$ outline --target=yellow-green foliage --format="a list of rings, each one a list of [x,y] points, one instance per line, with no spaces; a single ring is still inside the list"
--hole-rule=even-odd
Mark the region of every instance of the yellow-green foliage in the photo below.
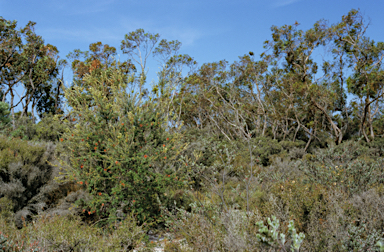
[[[187,251],[187,250],[182,248],[180,244],[176,241],[169,241],[171,242],[166,242],[164,248],[164,252],[180,252]]]
[[[288,218],[293,220],[294,218],[300,232],[307,230],[305,226],[312,214],[319,213],[326,215],[327,210],[328,194],[324,186],[317,184],[309,184],[299,180],[292,180],[281,183],[272,185],[272,187],[268,193],[273,197],[259,207],[263,215],[263,216],[276,215],[280,211],[280,219]]]
[[[0,198],[0,219],[2,219],[6,222],[10,223],[12,221],[13,213],[13,204],[11,200],[10,201],[7,197],[4,197]]]
[[[140,245],[145,235],[144,229],[138,225],[134,217],[130,214],[124,221],[119,224],[115,223],[114,227],[110,233],[106,233],[102,230],[82,223],[79,217],[73,216],[50,216],[41,216],[35,219],[32,225],[26,225],[23,229],[19,230],[15,226],[7,224],[0,217],[0,227],[2,227],[0,234],[0,243],[2,238],[8,240],[0,246],[4,251],[31,251],[32,247],[36,251],[130,251]],[[19,250],[15,250],[18,246]]]
[[[59,141],[60,136],[64,133],[68,125],[59,120],[59,118],[50,114],[46,114],[41,120],[35,127],[36,129],[36,135],[34,139],[34,140],[55,141],[53,142]]]
[[[66,98],[71,105],[72,109],[69,116],[70,120],[75,126],[66,130],[60,141],[66,144],[66,148],[70,162],[66,171],[69,178],[84,186],[88,192],[94,196],[89,202],[78,202],[85,214],[96,216],[107,221],[117,219],[116,214],[119,209],[125,213],[134,211],[138,214],[137,218],[142,222],[155,222],[160,221],[160,204],[167,201],[169,188],[182,186],[183,177],[177,176],[174,166],[175,159],[182,148],[180,141],[181,135],[167,130],[167,112],[161,104],[157,104],[150,101],[141,102],[138,96],[126,93],[125,75],[118,70],[108,69],[97,75],[93,74],[84,77],[84,85],[65,90]]]
[[[40,163],[46,149],[44,146],[34,145],[26,141],[18,139],[7,139],[0,135],[0,161],[1,159],[0,167],[4,173],[6,171],[9,169],[9,164],[15,162],[21,162],[24,164],[32,165],[36,165]]]

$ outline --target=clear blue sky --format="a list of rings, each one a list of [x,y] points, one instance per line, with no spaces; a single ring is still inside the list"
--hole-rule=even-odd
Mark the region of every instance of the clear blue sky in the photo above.
[[[251,50],[257,55],[263,52],[263,42],[271,37],[270,27],[274,25],[281,26],[287,24],[293,24],[296,20],[301,24],[299,28],[305,30],[311,28],[314,23],[321,19],[325,19],[332,23],[340,21],[342,16],[348,13],[352,8],[359,9],[371,23],[366,34],[376,41],[384,41],[384,1],[378,0],[255,0],[149,0],[53,0],[46,1],[38,0],[0,0],[0,15],[9,20],[17,20],[19,27],[26,25],[29,20],[36,22],[36,33],[42,36],[46,42],[57,46],[63,59],[73,49],[87,50],[90,43],[100,41],[105,44],[119,48],[124,35],[139,28],[143,28],[146,32],[157,33],[167,40],[179,40],[183,45],[180,53],[186,53],[195,58],[199,65],[225,59],[231,63]],[[155,80],[158,67],[156,62],[149,64],[148,82]],[[65,81],[70,82],[70,75]],[[127,56],[121,55],[123,61]]]

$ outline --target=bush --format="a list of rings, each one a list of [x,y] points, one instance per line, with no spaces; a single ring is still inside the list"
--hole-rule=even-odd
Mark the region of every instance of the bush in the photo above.
[[[20,118],[15,115],[16,119],[15,120],[15,124],[16,128],[14,131],[12,128],[8,128],[8,131],[9,139],[16,138],[22,139],[25,140],[31,140],[35,138],[36,138],[36,128],[35,124],[32,120],[31,118],[25,116],[21,118]]]
[[[8,198],[13,202],[15,211],[17,211],[24,207],[27,203],[49,179],[51,167],[46,161],[53,159],[53,146],[50,145],[46,146],[35,145],[22,140],[16,139],[10,140],[0,137],[0,197],[6,196]]]
[[[365,223],[362,223],[359,227],[352,225],[348,227],[348,236],[343,243],[342,248],[345,251],[383,251],[383,246],[377,244],[382,241],[382,234],[375,229],[368,229]]]
[[[280,141],[279,143],[282,147],[284,150],[289,151],[295,148],[303,149],[306,145],[305,141],[297,140],[295,141]]]
[[[11,118],[9,117],[10,113],[9,104],[4,102],[0,102],[0,130],[2,130],[7,127],[8,127],[11,121]]]
[[[0,197],[0,218],[2,218],[8,224],[12,222],[14,214],[13,209],[13,202],[6,197],[2,197],[1,199]]]
[[[282,251],[288,251],[290,247],[292,251],[298,251],[302,243],[305,236],[303,233],[297,234],[293,220],[289,222],[287,230],[283,231],[279,225],[279,221],[273,216],[271,221],[268,217],[266,227],[258,211],[248,212],[231,209],[228,211],[220,211],[219,207],[212,205],[201,205],[200,201],[191,205],[192,211],[188,212],[182,209],[177,209],[176,214],[168,213],[168,226],[174,233],[182,236],[186,242],[186,246],[181,250],[183,246],[177,245],[170,246],[168,251],[266,251],[280,251],[284,248]]]
[[[54,177],[59,176],[59,169],[54,166],[58,163],[55,159],[55,154],[56,146],[51,143],[35,143],[17,139],[10,140],[4,137],[0,137],[0,198],[5,197],[10,200],[15,216],[15,222],[18,228],[22,228],[23,221],[30,222],[33,216],[56,207],[59,200],[70,194],[70,192],[78,191],[80,186],[72,182],[58,183],[54,181]],[[68,213],[68,208],[66,209],[57,209],[56,213]],[[77,198],[84,198],[87,195],[79,194]]]
[[[357,192],[365,191],[373,187],[373,186],[384,182],[384,175],[382,172],[382,166],[384,159],[380,157],[370,157],[368,147],[361,146],[358,142],[348,141],[338,146],[333,145],[326,149],[321,149],[304,159],[297,162],[297,166],[307,177],[310,183],[318,183],[328,187],[329,188],[336,187],[349,194],[350,195]]]
[[[253,155],[260,158],[259,159],[259,160],[262,165],[267,166],[271,164],[271,156],[274,155],[281,153],[283,150],[282,146],[279,144],[277,140],[275,140],[265,137],[258,137],[254,139],[252,139],[252,145],[254,145]]]
[[[124,214],[134,211],[140,223],[149,223],[161,221],[160,212],[160,203],[166,201],[167,195],[167,188],[182,185],[182,178],[177,177],[173,158],[182,149],[179,144],[180,136],[165,130],[167,126],[166,121],[160,105],[149,102],[139,104],[138,99],[125,92],[126,86],[122,81],[125,76],[116,70],[105,70],[100,76],[87,75],[84,79],[84,87],[75,86],[72,90],[65,90],[66,97],[72,108],[68,119],[76,126],[67,130],[60,140],[65,144],[65,149],[69,156],[70,163],[64,179],[73,180],[84,187],[94,197],[88,202],[78,202],[78,206],[83,208],[84,213],[93,216],[95,220],[103,218],[113,222],[119,217],[115,214],[120,211]]]
[[[0,250],[3,251],[131,251],[139,246],[145,237],[145,230],[142,226],[138,226],[134,216],[129,216],[122,222],[118,223],[114,223],[114,227],[110,233],[106,233],[99,229],[89,226],[82,222],[78,216],[50,216],[42,215],[35,219],[32,225],[25,225],[23,229],[19,230],[11,225],[4,225],[0,217],[0,226],[2,226],[2,230],[0,233]]]
[[[65,131],[68,126],[64,123],[60,121],[59,117],[51,114],[46,114],[36,126],[35,124],[36,133],[35,138],[34,136],[33,140],[38,141],[47,141],[58,142],[60,138],[60,137]]]

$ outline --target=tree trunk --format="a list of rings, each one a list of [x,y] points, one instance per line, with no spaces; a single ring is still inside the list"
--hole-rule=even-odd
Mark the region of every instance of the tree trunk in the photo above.
[[[14,95],[12,90],[10,91],[11,97],[11,102],[10,106],[11,104],[11,108],[12,120],[13,130],[16,130],[15,119],[14,106],[13,108]]]
[[[334,123],[332,119],[328,114],[326,110],[316,102],[314,102],[315,107],[316,107],[323,113],[330,124],[334,132],[336,139],[336,144],[341,144],[343,136],[342,132],[338,126]]]

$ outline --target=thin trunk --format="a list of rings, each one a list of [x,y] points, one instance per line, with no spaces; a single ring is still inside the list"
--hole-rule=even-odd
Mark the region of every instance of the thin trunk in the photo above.
[[[365,106],[362,117],[361,122],[361,130],[363,134],[366,141],[367,142],[369,143],[370,141],[366,132],[365,126],[366,126],[367,113],[368,115],[370,108],[370,104],[369,97],[368,94],[365,100]]]
[[[12,90],[10,91],[11,97],[11,102],[10,106],[11,104],[11,108],[12,120],[13,130],[16,130],[15,119],[14,106],[13,108],[14,95]]]
[[[300,128],[300,124],[298,122],[298,125],[294,135],[293,142],[295,142],[297,134]]]
[[[277,129],[278,127],[276,121],[275,121],[272,127],[273,134],[274,138],[273,137],[274,141],[276,139]]]
[[[285,141],[286,136],[288,132],[288,121],[286,118],[286,122],[284,131],[283,135],[284,133],[283,137],[283,141]]]
[[[267,117],[268,116],[264,115],[264,124],[262,134],[263,137],[265,134],[265,133],[267,126]]]
[[[55,99],[55,103],[54,107],[55,109],[55,113],[57,113],[58,103],[60,93],[60,89],[63,82],[63,74],[64,70],[63,69],[62,74],[61,80],[59,80],[56,94]]]
[[[311,134],[309,139],[305,147],[304,151],[306,152],[309,146],[311,141],[312,141],[314,135],[315,137],[316,133],[316,127],[317,123],[316,116],[315,117],[314,123],[313,134]]]
[[[312,139],[312,135],[310,135],[309,139],[305,147],[304,152],[306,152]]]
[[[27,115],[28,109],[28,107],[31,100],[31,96],[33,95],[34,91],[35,90],[33,90],[31,95],[29,96],[27,96],[27,98],[26,103],[20,116],[21,119],[25,114],[27,117],[28,113]]]
[[[372,139],[372,141],[375,137],[373,129],[373,125],[372,121],[373,121],[371,113],[371,105],[369,108],[368,116],[370,131],[370,135]]]
[[[33,100],[32,103],[32,108],[31,113],[32,117],[32,121],[35,122],[35,118],[34,111],[36,103],[34,98]]]
[[[330,117],[325,109],[316,102],[314,102],[315,107],[316,107],[325,115],[333,130],[336,138],[336,142],[337,144],[341,144],[343,136],[342,132],[339,128],[333,121],[331,117]]]
[[[256,131],[259,135],[260,133],[260,129],[261,119],[260,115],[257,116],[256,125],[256,129],[257,129]]]

